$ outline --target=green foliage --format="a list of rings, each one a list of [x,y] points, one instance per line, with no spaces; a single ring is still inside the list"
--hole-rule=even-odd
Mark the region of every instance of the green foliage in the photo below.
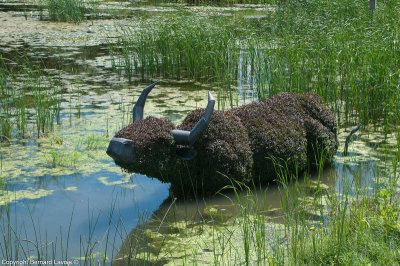
[[[397,184],[384,185],[378,183],[380,173],[376,173],[374,194],[366,187],[355,188],[359,185],[348,181],[347,175],[341,176],[343,188],[339,188],[342,193],[338,193],[337,189],[330,189],[317,193],[312,192],[312,200],[307,200],[310,191],[303,192],[300,188],[308,186],[309,180],[307,180],[299,187],[299,181],[295,180],[295,190],[281,189],[281,203],[285,220],[286,229],[290,237],[287,247],[288,252],[284,264],[326,265],[398,265],[400,261],[400,253],[398,249],[400,245],[400,232],[399,201]],[[289,177],[285,173],[280,177],[285,189],[289,187]],[[398,174],[395,172],[388,175],[386,180],[390,180]],[[319,186],[320,178],[318,178],[317,189]]]
[[[225,5],[244,4],[276,4],[285,0],[174,0],[170,1],[166,0],[150,0],[151,3],[158,3],[162,2],[167,3],[185,3],[191,5]]]
[[[160,18],[161,22],[143,21],[143,25],[139,29],[123,28],[124,34],[118,41],[117,45],[112,45],[114,69],[122,73],[131,80],[134,75],[138,75],[143,79],[154,76],[159,76],[176,79],[187,78],[199,81],[212,81],[224,75],[225,71],[237,71],[237,66],[234,64],[228,68],[227,62],[235,62],[239,59],[236,52],[235,37],[239,31],[232,26],[225,18],[215,18],[211,24],[206,18],[193,16],[187,12],[173,17]],[[120,48],[122,53],[118,53]]]
[[[58,93],[59,87],[55,81],[38,67],[32,66],[26,59],[20,59],[20,69],[13,69],[12,73],[5,65],[2,58],[0,58],[0,134],[1,136],[0,141],[6,140],[11,137],[26,137],[28,125],[32,125],[32,121],[28,121],[28,114],[32,112],[37,135],[39,136],[53,130],[55,123],[60,121],[60,107],[61,99]]]
[[[393,206],[393,193],[389,190],[383,189],[379,191],[379,192],[375,199],[375,203],[378,209],[378,215],[379,221],[382,225],[385,230],[386,234],[393,235],[393,233],[396,237],[400,237],[399,213],[399,209],[398,206]]]
[[[397,93],[400,80],[398,38],[400,14],[400,1],[380,1],[377,9],[372,15],[367,1],[361,0],[351,1],[311,0],[309,1],[279,1],[274,10],[265,13],[266,17],[255,22],[233,18],[210,16],[203,17],[187,12],[178,16],[162,18],[162,22],[141,21],[138,28],[132,29],[123,28],[124,33],[119,40],[118,44],[113,46],[114,68],[130,79],[156,77],[213,82],[219,87],[221,103],[227,98],[232,107],[233,88],[238,87],[244,91],[248,88],[255,97],[261,100],[284,91],[289,92],[315,92],[337,112],[344,112],[344,116],[339,116],[341,124],[360,122],[364,125],[381,120],[386,132],[391,131],[398,123],[400,102]]]
[[[86,1],[80,0],[47,0],[47,7],[49,15],[51,21],[62,22],[72,22],[79,23],[85,19],[85,15],[89,13],[94,11],[94,1],[88,4],[84,2]]]
[[[353,203],[348,206],[349,210],[344,213],[334,213],[329,224],[321,230],[315,230],[301,240],[301,244],[306,246],[300,258],[302,262],[308,265],[333,264],[360,265],[360,264],[383,265],[396,265],[400,263],[400,253],[397,251],[400,244],[400,232],[398,214],[395,219],[391,214],[381,212],[382,205],[371,202],[368,198],[363,198],[360,203]],[[398,212],[398,206],[390,208],[390,212]],[[340,242],[338,242],[336,234],[342,231]],[[312,247],[312,238],[317,244]],[[388,219],[392,222],[387,223]]]

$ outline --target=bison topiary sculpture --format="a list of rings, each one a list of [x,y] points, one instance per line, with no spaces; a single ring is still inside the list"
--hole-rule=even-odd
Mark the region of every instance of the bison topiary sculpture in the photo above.
[[[252,181],[266,183],[276,178],[276,165],[280,165],[291,171],[300,172],[311,168],[322,153],[328,157],[334,155],[338,147],[337,134],[337,124],[334,114],[323,105],[318,95],[310,94],[282,93],[262,101],[249,104],[227,111],[213,111],[215,101],[209,92],[207,108],[191,111],[177,128],[171,121],[150,116],[143,119],[143,109],[147,95],[156,83],[144,89],[133,109],[133,122],[118,132],[110,142],[107,152],[118,164],[127,170],[157,178],[163,182],[170,182],[172,191],[183,193],[203,191],[208,193],[217,191],[227,185],[231,185],[233,180],[246,184]]]

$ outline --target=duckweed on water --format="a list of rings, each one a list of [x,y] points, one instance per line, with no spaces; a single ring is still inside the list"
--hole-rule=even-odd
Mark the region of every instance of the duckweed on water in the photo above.
[[[137,256],[131,259],[131,263],[139,262],[144,260],[150,263],[158,263],[162,262],[164,265],[189,264],[195,263],[206,264],[210,263],[227,264],[239,264],[244,261],[243,230],[243,220],[234,218],[222,224],[206,223],[196,224],[192,224],[184,222],[175,222],[167,225],[168,228],[163,228],[161,233],[154,229],[146,229],[137,235],[131,234],[127,239],[123,246],[126,248],[130,247],[133,249],[117,255],[116,264],[119,261],[128,261],[128,255],[123,255],[129,252]],[[265,227],[266,236],[266,241],[273,243],[277,236],[283,238],[283,225],[273,223],[265,221],[261,226]],[[250,223],[258,224],[260,222],[259,217],[248,217]],[[251,254],[252,259],[257,259],[256,249],[252,249]],[[272,245],[265,250],[265,255],[272,252]],[[256,238],[255,231],[253,231],[254,234],[248,235],[249,239]]]
[[[7,205],[14,202],[27,199],[30,200],[37,199],[51,195],[54,191],[55,190],[50,190],[34,188],[31,188],[33,187],[23,190],[11,191],[0,189],[0,206],[3,205]]]

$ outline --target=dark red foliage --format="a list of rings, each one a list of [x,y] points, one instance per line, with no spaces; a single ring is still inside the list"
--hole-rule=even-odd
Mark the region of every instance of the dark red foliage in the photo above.
[[[135,143],[135,147],[136,161],[134,165],[130,165],[129,169],[142,173],[152,177],[157,177],[165,171],[171,159],[171,155],[175,155],[175,150],[173,138],[171,132],[175,127],[173,123],[166,119],[159,119],[152,116],[149,116],[142,120],[138,120],[132,123],[118,132],[115,136],[133,140]]]
[[[276,177],[275,170],[277,166],[282,166],[286,169],[293,171],[303,171],[314,162],[318,154],[313,151],[318,151],[325,150],[327,157],[331,156],[336,152],[338,144],[336,134],[336,119],[329,109],[323,106],[318,96],[313,94],[303,94],[283,93],[260,102],[246,105],[231,111],[240,118],[242,122],[247,129],[254,160],[253,177],[262,181],[269,181]],[[317,147],[317,149],[310,149],[310,147]]]
[[[229,112],[214,111],[208,127],[204,133],[193,146],[199,152],[194,160],[188,161],[188,167],[197,184],[201,184],[202,189],[212,191],[218,190],[224,186],[233,184],[231,178],[242,183],[247,183],[250,181],[253,162],[252,152],[250,148],[246,129],[238,117]],[[201,109],[190,112],[183,122],[178,128],[184,130],[191,130],[203,115],[204,109]]]
[[[335,117],[331,111],[323,105],[317,94],[303,94],[283,93],[260,102],[253,103],[228,111],[214,111],[209,125],[205,132],[196,142],[194,146],[198,153],[194,160],[182,161],[176,155],[176,150],[182,148],[175,144],[171,132],[174,126],[169,120],[162,120],[150,116],[143,120],[136,121],[120,131],[115,136],[134,140],[137,161],[134,165],[130,165],[129,169],[149,176],[156,177],[165,182],[171,182],[173,188],[182,191],[200,190],[214,192],[237,181],[244,183],[249,183],[252,177],[255,181],[267,182],[276,178],[275,168],[279,165],[289,170],[301,172],[312,166],[322,153],[328,157],[333,156],[338,146],[336,131],[337,125]],[[203,115],[204,109],[199,109],[189,113],[178,129],[191,130]]]

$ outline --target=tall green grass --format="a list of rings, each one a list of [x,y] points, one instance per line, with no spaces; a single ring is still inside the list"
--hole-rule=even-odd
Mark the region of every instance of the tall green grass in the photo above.
[[[58,22],[71,22],[78,23],[85,20],[85,16],[89,14],[97,11],[97,7],[98,3],[94,1],[87,2],[83,0],[46,0],[46,6],[48,10],[50,20]]]
[[[233,106],[235,102],[236,88],[260,100],[283,91],[302,92],[316,92],[338,113],[343,111],[344,116],[339,116],[340,123],[353,124],[360,121],[365,125],[378,122],[384,126],[386,132],[390,132],[398,125],[400,104],[397,93],[400,83],[399,60],[399,35],[400,5],[398,1],[381,1],[376,11],[372,14],[366,1],[329,0],[313,0],[309,1],[280,1],[273,11],[266,11],[266,18],[258,20],[212,17],[202,17],[192,13],[150,21],[143,21],[138,28],[123,28],[123,34],[112,48],[114,69],[131,80],[135,78],[145,79],[155,77],[174,79],[188,79],[216,85],[219,89],[219,96]]]
[[[27,137],[33,133],[39,136],[47,133],[53,130],[55,123],[60,123],[60,109],[61,97],[59,93],[60,87],[57,82],[39,68],[32,65],[25,59],[21,60],[19,69],[12,69],[7,67],[4,60],[0,57],[0,112],[1,116],[0,125],[0,134],[3,140],[13,137]]]
[[[217,19],[215,24],[209,23],[203,18],[194,18],[188,14],[183,14],[172,17],[160,18],[155,21],[149,21],[143,20],[140,29],[127,27],[123,27],[123,36],[119,38],[117,43],[111,46],[111,51],[113,55],[113,65],[114,69],[125,75],[130,81],[135,74],[143,79],[155,76],[173,79],[189,78],[198,81],[211,82],[218,78],[225,70],[228,61],[233,62],[232,68],[234,68],[237,60],[236,46],[232,42],[231,31],[236,30],[229,25],[225,25]],[[231,69],[232,72],[237,70]]]

